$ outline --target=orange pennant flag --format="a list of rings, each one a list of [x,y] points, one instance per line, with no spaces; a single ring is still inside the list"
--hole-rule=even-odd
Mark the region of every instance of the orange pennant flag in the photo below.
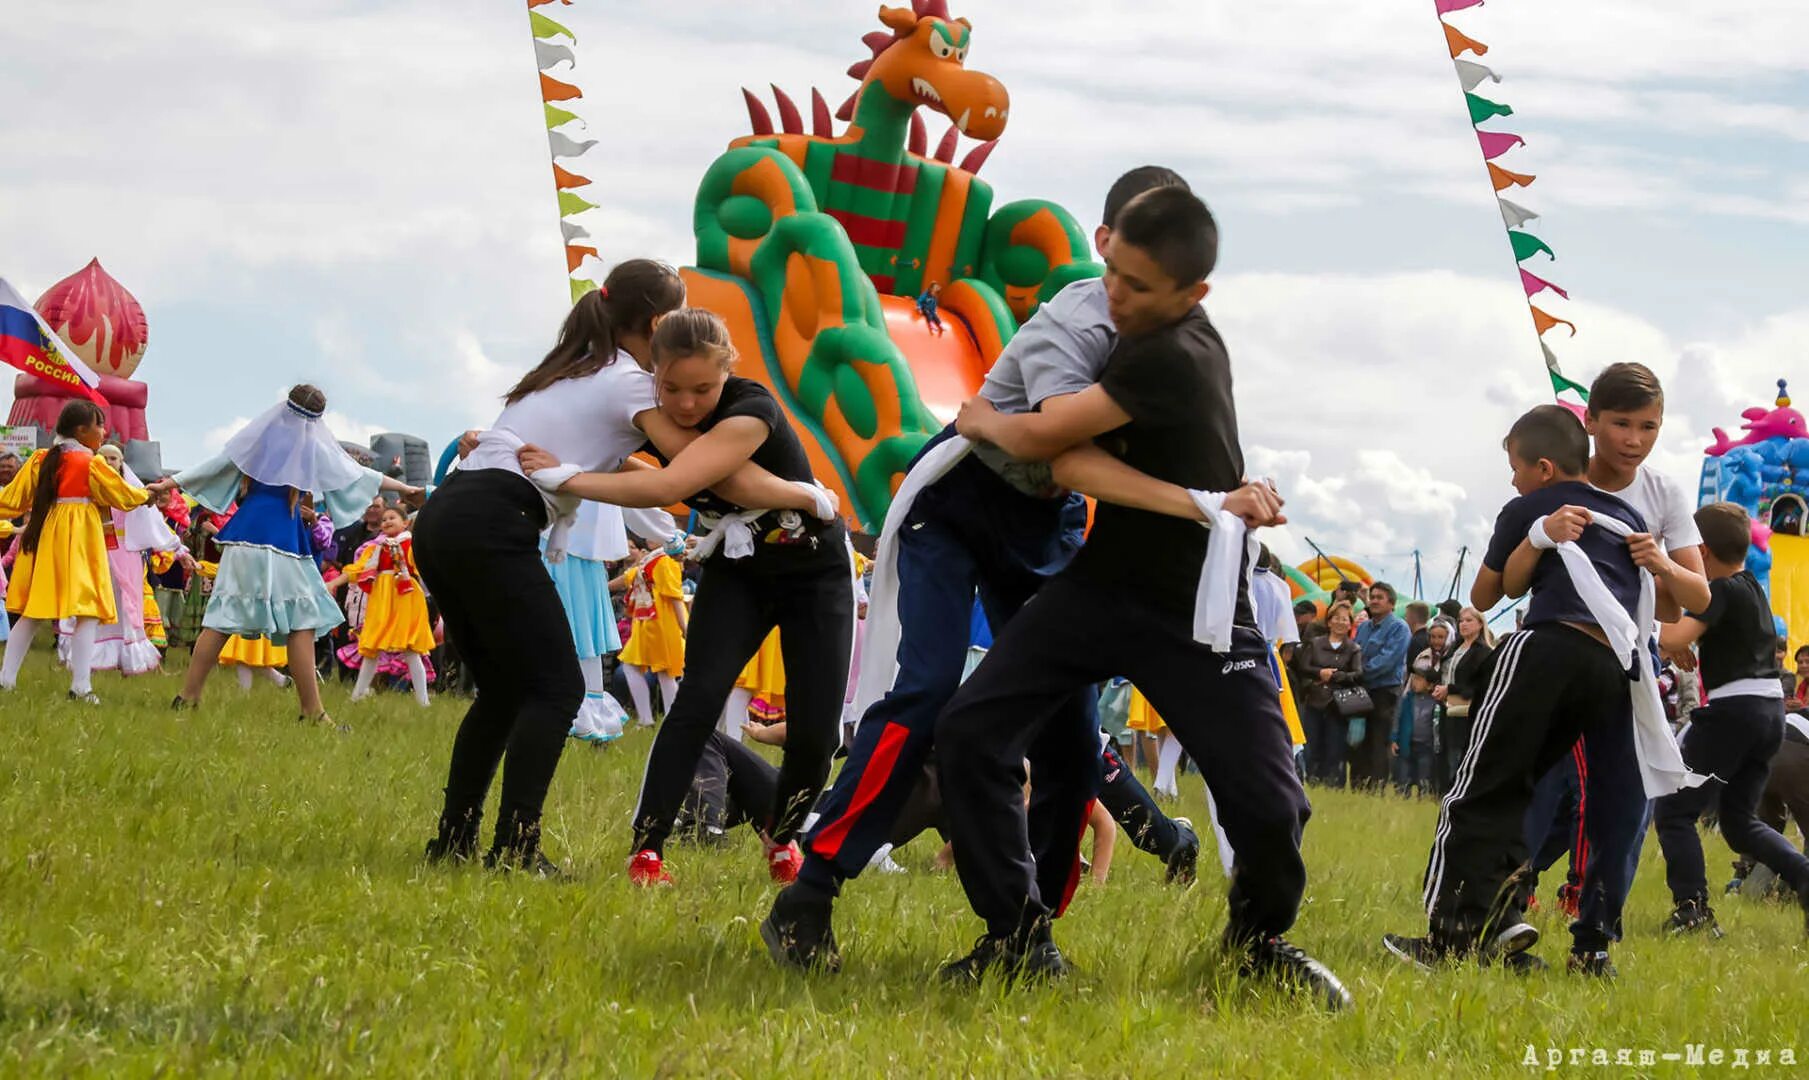
[[[1527,187],[1536,179],[1535,175],[1515,173],[1502,168],[1490,161],[1487,165],[1493,184],[1494,190],[1500,192],[1511,186]]]
[[[554,2],[554,0],[528,0],[528,6],[530,9],[550,3]],[[560,2],[568,6],[573,3],[573,0],[560,0]]]
[[[582,262],[586,255],[593,256],[598,256],[598,250],[593,247],[571,245],[566,247],[566,256],[568,264],[568,272],[574,272]]]
[[[1577,330],[1575,324],[1567,320],[1556,318],[1536,306],[1531,306],[1531,311],[1538,335],[1542,336],[1551,329],[1560,324],[1568,327],[1572,336],[1576,336]]]
[[[1469,37],[1448,24],[1443,24],[1451,58],[1456,59],[1468,50],[1479,57],[1485,55],[1489,50],[1488,46]]]
[[[560,190],[572,189],[588,185],[593,182],[588,178],[569,171],[554,163],[553,167],[556,188]]]
[[[577,87],[549,77],[541,73],[540,78],[543,100],[548,102],[570,100],[581,98],[581,91]]]

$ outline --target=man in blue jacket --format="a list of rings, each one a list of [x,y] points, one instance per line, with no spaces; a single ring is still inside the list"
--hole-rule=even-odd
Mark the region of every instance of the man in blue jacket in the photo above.
[[[1408,658],[1407,654],[1412,633],[1404,620],[1394,614],[1398,594],[1392,585],[1378,581],[1369,589],[1367,610],[1369,618],[1357,630],[1357,643],[1363,654],[1363,682],[1374,708],[1367,717],[1364,738],[1350,753],[1352,786],[1386,785],[1390,777],[1388,747],[1393,720],[1396,716]]]

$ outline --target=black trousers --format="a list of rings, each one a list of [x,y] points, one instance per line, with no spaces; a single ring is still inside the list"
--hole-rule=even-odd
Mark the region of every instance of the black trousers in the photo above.
[[[1177,823],[1163,811],[1112,746],[1106,745],[1102,755],[1102,770],[1097,796],[1099,802],[1125,831],[1136,848],[1166,861],[1180,846],[1182,837]]]
[[[537,833],[542,808],[574,715],[583,702],[584,686],[573,641],[559,596],[541,558],[539,535],[545,516],[543,500],[529,481],[504,469],[454,473],[421,510],[414,531],[416,557],[423,579],[438,601],[447,630],[479,690],[455,737],[445,792],[445,823],[476,822],[494,775],[505,759],[497,833],[499,847]]]
[[[854,623],[853,573],[843,532],[836,526],[817,536],[817,549],[792,549],[757,541],[755,554],[734,561],[718,554],[706,562],[695,594],[688,628],[686,674],[650,751],[634,822],[633,850],[662,851],[697,768],[699,758],[739,674],[773,628],[779,628],[786,681],[787,735],[784,756],[770,805],[760,809],[758,823],[775,843],[789,843],[807,816],[826,779],[840,732],[840,718],[848,675]]]
[[[1239,628],[1230,654],[1216,653],[1193,640],[1189,615],[1154,606],[1126,590],[1097,587],[1064,572],[1043,588],[1004,629],[986,659],[953,698],[937,724],[938,759],[959,874],[970,902],[993,935],[1025,934],[1047,920],[1063,898],[1046,896],[1039,889],[1022,791],[1026,750],[1041,739],[1046,749],[1031,782],[1038,797],[1059,801],[1043,818],[1078,835],[1098,776],[1099,751],[1097,730],[1045,731],[1077,689],[1124,674],[1143,692],[1203,772],[1236,857],[1230,890],[1232,939],[1284,933],[1296,917],[1306,878],[1298,843],[1311,809],[1298,779],[1265,641],[1254,629]]]
[[[1345,774],[1349,720],[1338,712],[1334,703],[1322,708],[1302,705],[1300,712],[1307,741],[1307,778],[1332,787],[1343,788],[1346,782]]]
[[[1571,926],[1576,950],[1594,951],[1619,938],[1621,908],[1627,892],[1628,854],[1643,818],[1645,800],[1634,749],[1628,679],[1611,650],[1581,631],[1553,623],[1506,637],[1476,717],[1472,741],[1442,806],[1424,884],[1424,897],[1433,937],[1452,947],[1472,947],[1483,935],[1519,918],[1519,879],[1528,855],[1524,819],[1537,782],[1584,737],[1587,766],[1585,793],[1590,812],[1584,824],[1593,854],[1585,871],[1579,917]]]
[[[778,781],[778,769],[748,746],[717,731],[711,733],[702,750],[690,789],[682,804],[677,827],[679,832],[719,833],[754,820],[771,806]]]
[[[1376,788],[1388,784],[1394,776],[1393,760],[1389,748],[1396,722],[1401,698],[1401,686],[1367,689],[1374,707],[1366,718],[1364,738],[1356,746],[1348,748],[1351,787],[1358,788]]]
[[[1699,787],[1681,790],[1656,801],[1654,817],[1666,865],[1667,881],[1675,903],[1709,898],[1704,857],[1695,822],[1710,805],[1717,806],[1720,829],[1731,849],[1771,868],[1801,896],[1809,896],[1809,860],[1773,828],[1760,821],[1757,811],[1785,731],[1783,701],[1753,697],[1734,697],[1711,702],[1695,710],[1681,746],[1685,762],[1694,771],[1715,777]]]

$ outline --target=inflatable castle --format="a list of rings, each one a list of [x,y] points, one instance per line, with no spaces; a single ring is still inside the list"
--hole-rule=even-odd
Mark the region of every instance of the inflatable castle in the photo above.
[[[1809,422],[1792,406],[1785,379],[1777,380],[1778,393],[1772,408],[1756,407],[1743,411],[1742,438],[1735,439],[1719,428],[1712,429],[1716,442],[1706,448],[1699,489],[1699,506],[1725,500],[1743,506],[1753,518],[1753,545],[1746,564],[1767,588],[1774,613],[1783,621],[1792,651],[1809,637]]]

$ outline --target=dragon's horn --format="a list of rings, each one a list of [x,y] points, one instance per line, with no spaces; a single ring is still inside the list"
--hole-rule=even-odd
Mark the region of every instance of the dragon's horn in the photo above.
[[[997,143],[996,139],[974,147],[963,160],[959,168],[971,174],[977,174]]]
[[[941,140],[934,155],[934,160],[945,163],[952,163],[958,145],[959,131],[952,122]]]
[[[861,40],[872,52],[876,56],[894,43],[897,39],[893,33],[881,30],[876,30],[864,35]]]
[[[839,108],[835,114],[836,118],[845,121],[852,121],[857,100],[859,96],[859,90],[851,95]]]
[[[797,106],[775,83],[772,87],[779,112],[781,130],[787,134],[802,134],[802,120]]]
[[[910,128],[907,149],[910,154],[922,157],[927,154],[927,130],[919,111],[913,110],[910,119]]]
[[[812,87],[812,119],[813,135],[825,138],[833,137],[833,128],[829,108],[819,89]]]
[[[743,92],[754,136],[772,135],[774,131],[773,122],[766,106],[750,91],[743,87]]]

